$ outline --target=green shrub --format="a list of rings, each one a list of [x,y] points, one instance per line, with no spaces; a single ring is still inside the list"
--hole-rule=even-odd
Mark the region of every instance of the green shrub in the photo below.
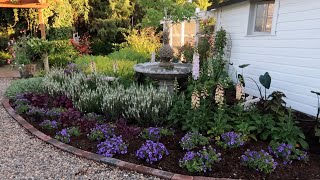
[[[3,65],[7,64],[7,60],[12,58],[12,57],[9,53],[1,51],[0,52],[0,66]]]
[[[90,63],[91,61],[95,62],[96,66],[96,69],[99,74],[107,75],[108,76],[119,77],[122,79],[129,81],[133,81],[134,79],[134,72],[135,74],[133,67],[136,63],[136,62],[124,59],[114,59],[110,58],[107,56],[83,56],[76,59],[75,62],[86,74],[91,73]]]
[[[108,55],[109,58],[113,60],[125,60],[132,61],[140,63],[149,61],[150,57],[151,57],[151,53],[149,54],[150,53],[139,52],[135,50],[132,48],[124,48],[117,51],[116,51]]]
[[[16,97],[17,94],[21,94],[31,92],[37,93],[42,92],[44,92],[43,82],[43,78],[30,78],[28,79],[20,79],[12,82],[11,84],[6,91],[4,95],[6,97],[11,99]]]
[[[145,28],[137,30],[138,29],[133,29],[128,32],[130,34],[126,35],[125,36],[126,43],[120,44],[124,47],[128,47],[136,52],[148,55],[151,55],[152,52],[156,52],[161,46],[160,39],[160,34],[157,34],[154,28],[152,28],[148,27],[150,28]]]
[[[50,66],[59,67],[64,67],[69,63],[74,61],[79,55],[79,54],[74,48],[68,40],[58,40],[54,41],[50,41],[52,44],[52,49],[50,53],[49,54],[49,62]]]
[[[112,44],[109,42],[105,42],[103,41],[99,38],[93,38],[91,41],[91,45],[92,55],[106,55],[112,52],[113,51],[112,47],[113,48]]]

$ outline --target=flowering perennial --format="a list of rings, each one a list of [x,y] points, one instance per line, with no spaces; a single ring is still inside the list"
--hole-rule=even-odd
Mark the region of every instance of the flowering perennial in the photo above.
[[[287,164],[291,164],[293,160],[303,161],[306,162],[308,161],[308,157],[307,152],[302,151],[293,147],[292,145],[283,143],[281,144],[275,145],[271,147],[268,147],[269,153],[274,155],[277,158],[279,158],[283,160],[283,164],[285,165]]]
[[[191,107],[192,109],[196,109],[200,107],[200,96],[198,91],[196,90],[195,89],[192,93],[191,100]]]
[[[274,161],[274,160],[271,155],[263,150],[259,151],[251,151],[248,149],[245,153],[245,154],[241,156],[241,161],[242,165],[249,167],[250,169],[254,169],[258,171],[266,173],[270,173],[275,170],[276,167],[278,163]]]
[[[88,134],[89,139],[94,140],[100,141],[106,139],[111,138],[109,137],[113,136],[114,132],[114,128],[113,128],[106,124],[102,124],[104,125],[98,125],[94,128],[90,130],[92,131]]]
[[[106,157],[112,157],[117,154],[126,154],[127,152],[128,145],[122,140],[122,136],[115,136],[111,138],[109,138],[103,142],[102,142],[97,145],[98,151],[97,153]]]
[[[221,109],[224,104],[224,89],[222,85],[218,84],[216,88],[215,97],[215,101],[219,108]]]
[[[43,122],[39,124],[43,129],[57,129],[58,127],[58,122],[56,121],[44,120]]]
[[[59,140],[65,143],[69,143],[70,141],[70,134],[69,134],[67,129],[65,129],[67,128],[63,129],[60,131],[56,133],[55,139]]]
[[[203,172],[212,171],[212,166],[213,164],[218,162],[221,161],[221,154],[215,152],[217,151],[210,146],[208,148],[204,147],[203,148],[203,149],[197,152],[192,151],[188,151],[180,161],[179,160],[180,167],[184,167],[185,168],[190,172]]]
[[[240,100],[244,99],[245,93],[244,92],[244,88],[242,83],[238,83],[236,86],[236,100],[240,101]]]
[[[146,161],[147,162],[151,164],[154,162],[160,161],[164,156],[165,155],[169,155],[169,153],[165,146],[161,143],[159,142],[155,142],[148,140],[147,139],[146,143],[141,146],[139,150],[136,151],[136,156],[140,159],[145,159]]]
[[[197,147],[202,146],[208,145],[209,143],[208,139],[201,134],[197,132],[189,132],[181,139],[180,144],[180,146],[185,150],[191,150]]]
[[[238,134],[234,132],[228,132],[221,135],[221,137],[222,141],[217,141],[217,144],[225,148],[234,148],[239,147],[245,144],[244,143],[242,136],[241,138],[241,134]]]
[[[143,130],[142,134],[141,132],[141,137],[147,140],[152,140],[150,141],[158,142],[162,136],[167,136],[172,135],[175,133],[172,130],[164,128],[153,127],[149,127],[149,128]]]
[[[193,55],[193,60],[192,75],[193,79],[196,80],[200,77],[200,65],[199,54],[195,52]]]

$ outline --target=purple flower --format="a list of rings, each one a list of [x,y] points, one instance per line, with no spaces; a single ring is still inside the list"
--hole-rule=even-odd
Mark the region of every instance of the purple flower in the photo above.
[[[110,127],[108,124],[104,124],[102,125],[98,125],[94,128],[90,130],[92,131],[88,134],[88,137],[92,140],[96,140],[100,141],[106,139],[107,139],[114,135],[114,128]]]
[[[221,135],[222,141],[218,141],[217,144],[218,144],[225,148],[232,148],[239,147],[244,145],[244,142],[241,136],[241,134],[238,134],[234,132],[229,132],[225,133]]]
[[[189,132],[181,139],[180,143],[181,147],[185,150],[191,150],[199,146],[204,146],[209,144],[209,143],[208,139],[199,133],[197,132]]]
[[[279,158],[283,160],[283,163],[284,165],[293,163],[292,162],[292,160],[295,160],[307,162],[308,161],[308,157],[306,152],[300,150],[293,147],[292,145],[283,143],[281,144],[276,144],[271,147],[268,147],[268,149],[269,153],[273,154],[276,158]]]
[[[188,151],[184,156],[184,157],[179,161],[180,167],[188,168],[186,169],[190,172],[203,172],[212,171],[212,166],[216,163],[220,161],[221,161],[221,154],[215,152],[217,151],[210,146],[208,148],[204,147],[203,148],[202,150],[196,152],[194,151]]]
[[[250,169],[254,169],[265,173],[271,173],[276,168],[277,164],[277,162],[275,162],[271,155],[263,150],[259,151],[252,151],[248,150],[240,157],[242,165],[249,167]]]
[[[57,129],[58,127],[58,122],[56,121],[44,120],[43,122],[39,124],[43,129]]]
[[[138,158],[139,159],[145,159],[146,161],[147,162],[151,164],[154,162],[160,161],[163,157],[165,155],[169,155],[169,153],[165,146],[161,143],[159,142],[155,142],[148,140],[147,139],[146,143],[141,146],[139,150],[136,151],[136,155]]]
[[[67,130],[66,128],[64,129],[63,129],[60,131],[56,133],[55,139],[59,140],[65,143],[69,143],[70,141],[70,135]]]
[[[155,127],[150,127],[146,129],[142,132],[143,133],[141,135],[144,139],[158,142],[159,141],[161,137],[161,132],[160,134],[161,128]]]
[[[103,142],[102,142],[97,145],[98,151],[97,153],[106,157],[112,157],[116,154],[126,154],[127,152],[127,147],[128,147],[122,139],[122,136],[115,136],[111,138],[109,138]]]

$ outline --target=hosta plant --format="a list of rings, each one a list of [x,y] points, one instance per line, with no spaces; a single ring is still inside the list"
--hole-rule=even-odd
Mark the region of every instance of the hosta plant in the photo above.
[[[273,172],[276,168],[277,164],[278,164],[269,153],[263,150],[259,151],[252,151],[248,149],[240,158],[241,160],[241,164],[248,167],[248,168],[265,173],[269,173]]]
[[[209,144],[209,140],[201,134],[197,132],[189,132],[181,139],[180,143],[180,147],[181,146],[183,150],[191,150],[197,147],[199,147],[204,146]]]
[[[180,167],[186,168],[189,172],[203,172],[212,171],[212,166],[216,163],[220,161],[221,161],[221,154],[216,152],[217,151],[210,146],[207,148],[208,147],[203,147],[203,149],[199,151],[188,151],[180,161],[179,160]]]
[[[128,145],[122,140],[122,136],[113,136],[112,138],[108,138],[108,139],[102,142],[97,145],[98,151],[97,153],[106,157],[112,157],[117,154],[126,154],[127,152]]]
[[[164,156],[169,155],[169,153],[165,146],[161,143],[159,142],[155,142],[148,140],[147,139],[146,143],[141,146],[140,149],[136,151],[136,155],[138,158],[139,159],[144,159],[147,163],[151,164],[155,162],[160,161]]]
[[[245,142],[244,141],[242,135],[235,132],[229,132],[225,133],[221,135],[221,139],[218,141],[216,143],[224,148],[234,148],[238,147],[243,146]]]
[[[277,144],[267,148],[269,149],[269,153],[274,155],[277,158],[279,158],[283,160],[283,164],[285,165],[287,164],[291,164],[293,160],[296,160],[306,162],[308,161],[308,157],[307,152],[297,149],[291,145],[290,144],[280,143]]]

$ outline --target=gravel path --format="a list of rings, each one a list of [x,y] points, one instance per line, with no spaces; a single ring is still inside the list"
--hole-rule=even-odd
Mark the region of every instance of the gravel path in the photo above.
[[[158,179],[155,178],[132,172],[125,171],[103,164],[81,158],[62,151],[54,147],[43,142],[30,134],[25,130],[7,114],[4,108],[0,105],[0,180],[15,179]],[[10,80],[0,78],[0,102],[3,98],[2,96],[5,90],[10,85]]]

